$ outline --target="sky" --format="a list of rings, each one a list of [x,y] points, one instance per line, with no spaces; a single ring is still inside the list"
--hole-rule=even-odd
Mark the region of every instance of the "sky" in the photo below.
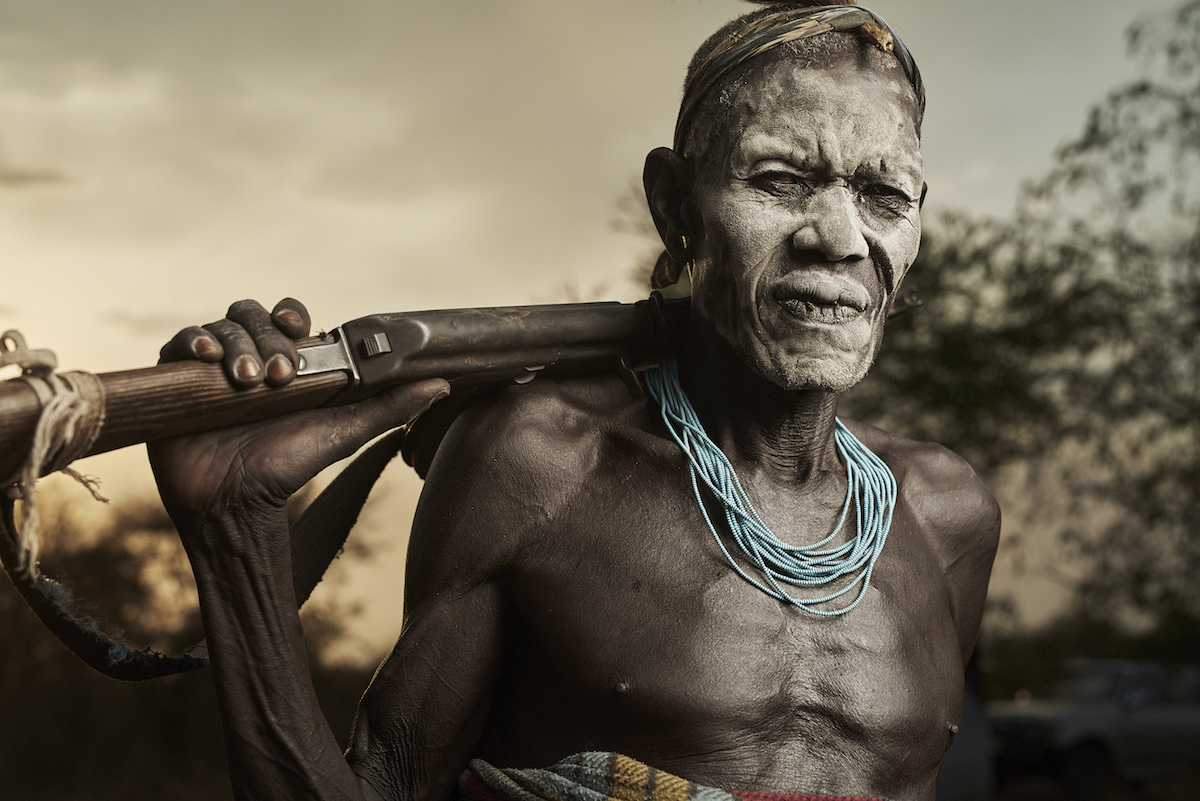
[[[647,249],[646,241],[614,229],[618,203],[638,184],[645,152],[670,142],[684,66],[696,46],[723,22],[751,7],[735,0],[501,0],[320,2],[316,0],[0,0],[0,329],[20,328],[31,347],[55,349],[64,368],[98,372],[151,365],[162,342],[181,326],[216,319],[234,299],[300,297],[326,329],[365,314],[409,309],[520,304],[573,298],[635,300],[646,293],[627,277]],[[1056,146],[1080,130],[1088,105],[1137,72],[1125,53],[1123,31],[1136,16],[1174,6],[1170,0],[876,0],[869,5],[887,19],[916,56],[929,92],[923,142],[929,192],[926,210],[1003,214],[1011,208],[1020,182],[1046,168]],[[86,463],[120,492],[147,485],[144,457],[131,451]],[[418,488],[414,479],[393,479],[377,527],[401,530]],[[354,579],[365,594],[394,581],[399,547],[374,579]]]

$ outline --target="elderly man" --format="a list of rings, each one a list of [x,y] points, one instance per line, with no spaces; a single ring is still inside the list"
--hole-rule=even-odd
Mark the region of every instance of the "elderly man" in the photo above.
[[[311,475],[379,433],[408,420],[448,391],[443,381],[416,383],[367,402],[159,444],[151,452],[164,498],[181,531],[197,577],[239,798],[443,799],[457,792],[480,799],[745,797],[750,792],[931,800],[939,765],[958,728],[964,664],[975,644],[1000,523],[997,505],[966,464],[946,450],[836,417],[838,394],[862,379],[878,351],[888,308],[917,252],[924,173],[918,147],[924,94],[913,59],[880,18],[856,7],[777,2],[731,23],[702,47],[689,72],[674,148],[654,150],[644,167],[647,198],[667,250],[655,274],[660,284],[689,269],[694,296],[688,340],[678,359],[644,375],[648,396],[635,398],[615,375],[535,382],[473,405],[453,424],[433,462],[411,534],[404,632],[363,698],[350,747],[343,757],[314,700],[292,591],[284,500]],[[294,376],[292,338],[307,332],[307,312],[292,300],[269,314],[255,303],[236,304],[226,321],[177,335],[163,355],[225,361],[235,384],[284,383]]]

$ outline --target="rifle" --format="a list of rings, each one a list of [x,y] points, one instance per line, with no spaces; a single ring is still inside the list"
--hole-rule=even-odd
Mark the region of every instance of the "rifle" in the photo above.
[[[406,382],[435,377],[446,378],[457,394],[514,381],[522,383],[541,373],[563,374],[648,367],[670,353],[684,334],[689,304],[686,300],[664,300],[657,295],[630,305],[612,302],[406,312],[368,316],[347,323],[327,333],[297,342],[301,360],[297,378],[286,386],[233,389],[218,363],[176,362],[148,368],[99,374],[104,394],[104,423],[87,456],[157,439],[250,422],[320,406],[347,404]],[[42,405],[33,389],[25,381],[0,381],[0,478],[14,476],[29,452]]]
[[[293,581],[298,603],[302,605],[342,547],[374,482],[399,449],[423,477],[446,430],[476,393],[512,382],[525,383],[542,373],[569,374],[617,371],[635,383],[634,371],[654,365],[675,351],[687,327],[688,301],[664,301],[658,294],[634,304],[594,303],[396,313],[364,317],[298,343],[300,361],[297,378],[283,387],[232,388],[219,363],[181,362],[96,376],[103,391],[104,419],[85,456],[151,440],[259,420],[319,406],[350,403],[399,384],[431,377],[444,377],[454,388],[451,396],[409,426],[385,437],[362,454],[314,501],[291,529]],[[0,558],[13,583],[42,622],[75,654],[100,673],[123,680],[145,680],[207,666],[207,645],[203,640],[177,656],[165,656],[147,649],[133,650],[120,638],[105,634],[93,619],[78,617],[68,589],[42,575],[16,531],[13,493],[0,497]],[[43,404],[29,381],[0,381],[0,477],[17,475],[31,450]],[[2,357],[19,362],[24,342],[12,332],[4,336]],[[52,354],[43,353],[42,366],[52,367]]]

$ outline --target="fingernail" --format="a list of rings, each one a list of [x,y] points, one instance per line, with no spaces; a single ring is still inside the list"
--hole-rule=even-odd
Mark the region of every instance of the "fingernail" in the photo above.
[[[250,380],[256,378],[260,375],[260,368],[256,359],[249,355],[244,355],[239,358],[235,364],[235,373],[239,379]]]
[[[194,349],[197,356],[201,358],[214,357],[220,356],[220,349],[216,342],[210,339],[203,338],[195,341]]]
[[[450,392],[450,388],[444,388],[435,395],[426,405],[422,411],[422,414],[427,411],[436,403],[449,396]]]
[[[290,310],[282,310],[276,313],[276,320],[292,327],[298,326],[302,324],[302,319],[298,312]]]
[[[293,372],[293,367],[291,362],[283,354],[276,354],[269,359],[266,366],[267,376],[268,380],[275,382],[281,382],[286,380],[292,376]]]

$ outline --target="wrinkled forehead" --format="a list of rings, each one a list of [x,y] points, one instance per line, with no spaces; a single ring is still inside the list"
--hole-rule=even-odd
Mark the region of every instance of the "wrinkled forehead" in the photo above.
[[[841,58],[820,66],[802,62],[783,56],[755,64],[731,86],[725,98],[729,111],[716,139],[717,148],[705,155],[719,163],[701,166],[701,170],[722,164],[735,168],[739,161],[759,155],[766,149],[793,162],[839,174],[852,174],[860,165],[880,165],[918,185],[924,180],[913,94],[903,76],[861,64],[850,58]]]
[[[918,135],[925,105],[925,89],[920,73],[910,51],[882,18],[850,0],[848,4],[824,5],[787,3],[744,15],[730,22],[702,44],[689,65],[675,130],[674,147],[677,152],[685,153],[698,117],[704,118],[703,109],[712,110],[712,98],[738,71],[769,54],[788,51],[810,63],[855,49],[861,57],[886,55],[887,63],[900,66],[914,93]],[[701,127],[711,130],[712,126],[702,123]],[[751,0],[766,5],[768,0]]]

